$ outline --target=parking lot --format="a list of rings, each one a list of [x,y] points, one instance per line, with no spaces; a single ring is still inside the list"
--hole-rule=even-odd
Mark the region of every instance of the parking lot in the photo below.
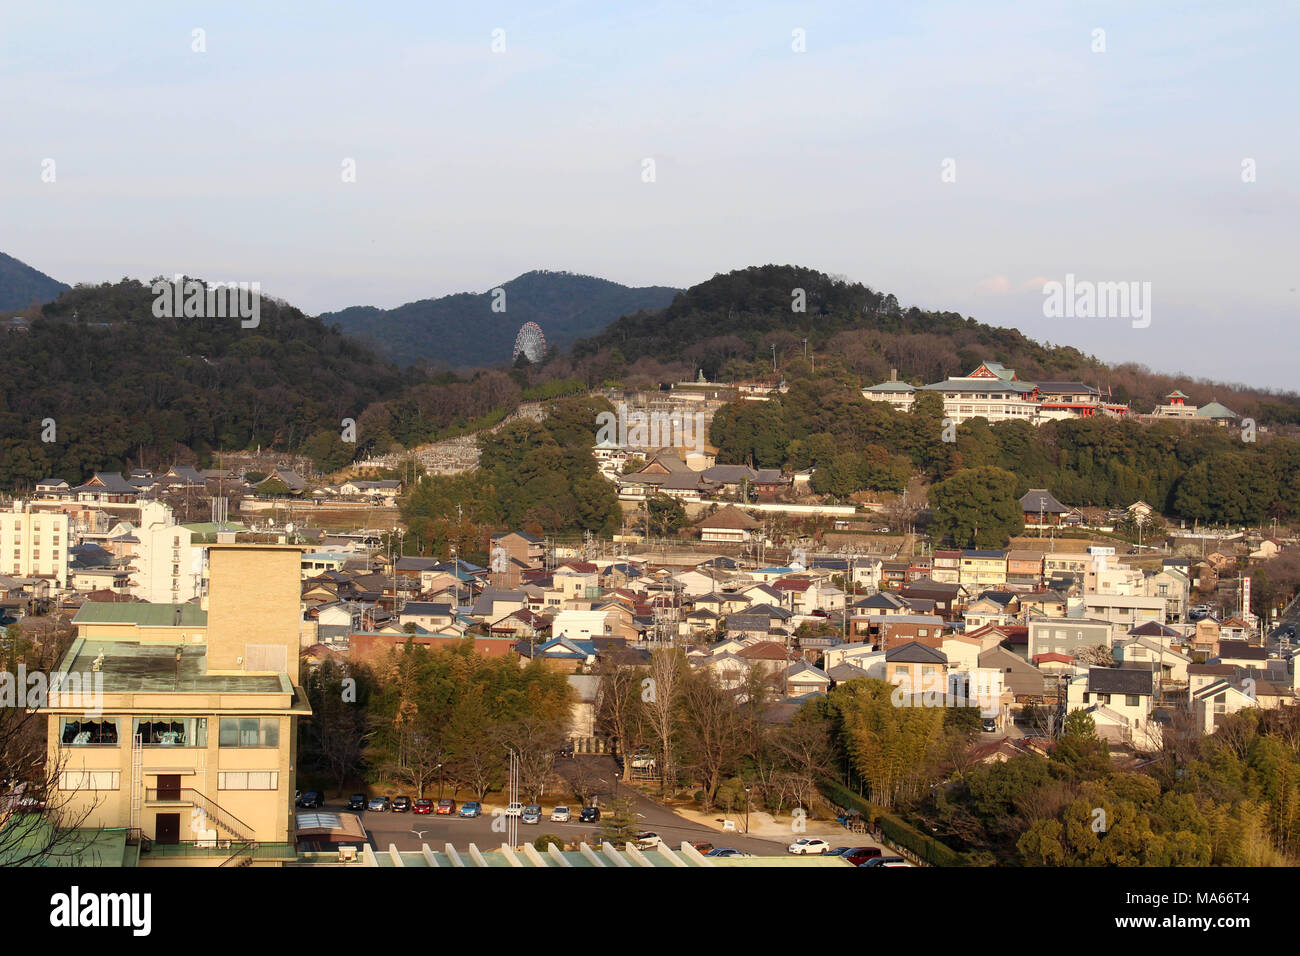
[[[387,811],[358,813],[375,849],[381,852],[393,844],[400,850],[418,850],[424,842],[437,849],[448,842],[462,849],[472,842],[483,848],[495,848],[506,840],[505,818],[491,813],[505,804],[495,795],[484,803],[483,813],[478,819]],[[785,848],[797,835],[775,839],[717,830],[685,818],[618,783],[617,795],[634,797],[643,829],[656,832],[674,849],[685,841],[706,841],[717,847],[729,847],[757,855],[784,854]],[[539,825],[519,824],[519,842],[531,842],[544,833],[552,833],[568,841],[584,840],[594,844],[600,841],[600,824],[577,823],[579,804],[563,798],[542,800],[543,815]],[[557,772],[567,776],[577,770],[577,762],[584,762],[584,769],[601,781],[602,791],[596,798],[598,806],[607,810],[615,794],[616,767],[612,757],[598,755],[582,755],[555,763]],[[872,841],[845,831],[842,837],[826,837],[833,845],[871,846]],[[552,809],[561,800],[572,812],[571,823],[551,823],[549,817]],[[326,800],[325,810],[347,812],[347,799]],[[372,795],[402,795],[399,791],[384,794],[373,790]],[[437,792],[429,795],[437,802]],[[462,801],[457,799],[458,812]]]

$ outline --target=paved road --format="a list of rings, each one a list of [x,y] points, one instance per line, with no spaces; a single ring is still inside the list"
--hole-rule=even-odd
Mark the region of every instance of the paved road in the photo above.
[[[759,855],[780,854],[798,835],[779,838],[718,831],[685,818],[618,783],[614,758],[600,755],[580,755],[568,760],[557,760],[556,770],[567,777],[583,762],[586,771],[602,782],[596,802],[603,809],[608,808],[615,795],[633,797],[645,829],[656,832],[674,849],[684,841],[707,841],[718,847],[728,847]],[[359,814],[375,849],[384,852],[392,843],[400,850],[418,850],[424,842],[437,850],[448,842],[463,850],[471,841],[481,848],[494,848],[505,842],[504,819],[492,816],[490,809],[479,818],[368,811]],[[599,824],[581,824],[576,819],[579,808],[576,802],[567,802],[575,820],[567,824],[549,822],[549,815],[556,801],[543,800],[543,821],[536,825],[519,825],[519,840],[530,842],[545,833],[553,833],[567,840],[587,839],[591,844],[599,842]],[[838,835],[827,840],[835,845],[869,846],[875,844],[865,836]],[[325,810],[347,812],[345,799],[326,802]]]

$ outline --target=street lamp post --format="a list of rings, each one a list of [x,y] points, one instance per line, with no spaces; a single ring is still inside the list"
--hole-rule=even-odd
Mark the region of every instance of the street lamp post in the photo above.
[[[744,789],[746,794],[746,821],[745,832],[747,836],[750,831],[750,798],[751,786],[746,785]]]

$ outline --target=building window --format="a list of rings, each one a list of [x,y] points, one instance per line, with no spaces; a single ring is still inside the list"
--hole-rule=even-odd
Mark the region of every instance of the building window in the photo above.
[[[120,771],[63,771],[60,775],[60,789],[66,791],[105,790],[118,790],[120,786]]]
[[[62,718],[61,737],[62,746],[117,746],[119,742],[117,720],[113,718],[96,720],[86,719]]]
[[[220,718],[219,743],[220,747],[277,747],[279,743],[279,721],[275,718]]]
[[[1140,700],[1139,695],[1130,694],[1126,696],[1126,706],[1131,708],[1140,706]]]
[[[246,772],[219,772],[218,777],[218,790],[248,790],[271,791],[278,789],[278,772],[270,771],[250,771]]]
[[[207,718],[183,717],[144,717],[135,719],[133,732],[141,737],[142,746],[206,747],[208,742],[207,735]]]
[[[1109,705],[1111,696],[1110,694],[1102,694],[1100,693],[1097,695],[1098,703],[1105,705]]]

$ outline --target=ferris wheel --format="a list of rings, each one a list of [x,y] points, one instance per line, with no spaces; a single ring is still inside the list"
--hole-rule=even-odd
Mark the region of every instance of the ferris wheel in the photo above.
[[[520,354],[524,354],[531,364],[539,364],[546,352],[546,345],[544,335],[540,327],[537,323],[530,321],[523,324],[517,334],[514,344],[512,356],[512,362],[517,360]]]

